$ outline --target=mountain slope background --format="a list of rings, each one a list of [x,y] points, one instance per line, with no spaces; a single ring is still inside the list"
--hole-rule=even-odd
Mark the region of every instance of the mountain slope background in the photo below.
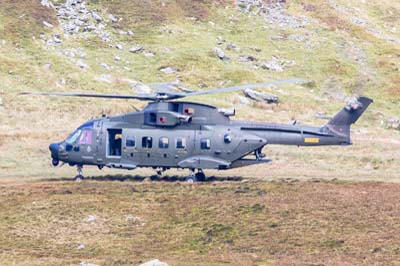
[[[399,129],[400,3],[386,0],[319,0],[269,1],[247,0],[238,1],[210,0],[192,1],[184,0],[104,1],[58,0],[0,0],[0,265],[138,265],[156,258],[172,265],[399,265],[399,205],[400,133]],[[352,129],[354,146],[303,148],[280,146],[267,146],[264,151],[273,161],[268,164],[229,171],[206,171],[213,181],[190,185],[183,183],[187,171],[170,170],[165,177],[148,179],[155,171],[139,169],[132,172],[84,167],[85,182],[71,182],[77,170],[67,166],[53,168],[50,163],[49,143],[64,139],[77,127],[94,116],[119,114],[144,107],[145,102],[90,99],[61,98],[18,95],[24,91],[45,91],[132,94],[148,89],[142,83],[177,81],[194,90],[268,81],[295,77],[306,79],[305,83],[259,89],[264,93],[278,95],[280,104],[265,104],[250,101],[239,92],[187,99],[224,107],[235,107],[237,119],[286,123],[296,120],[304,124],[322,125],[344,105],[348,96],[366,95],[375,101]]]
[[[301,149],[286,147],[268,147],[266,153],[275,161],[269,166],[256,167],[253,176],[265,177],[267,167],[271,177],[284,177],[295,170],[299,177],[315,177],[373,179],[393,179],[398,177],[399,131],[387,128],[387,121],[400,115],[399,101],[400,97],[400,31],[399,26],[400,4],[392,1],[325,1],[320,0],[288,1],[281,3],[258,1],[102,1],[16,1],[0,0],[0,81],[1,102],[0,131],[0,176],[5,177],[25,177],[55,175],[73,175],[74,169],[67,168],[53,169],[49,167],[48,143],[63,139],[79,125],[92,117],[105,113],[109,115],[131,111],[145,106],[144,102],[19,96],[22,91],[45,91],[134,94],[130,86],[137,81],[147,83],[179,80],[183,84],[195,90],[296,77],[306,79],[308,83],[262,89],[266,93],[278,95],[281,102],[278,106],[244,102],[240,93],[198,97],[191,99],[223,107],[236,106],[238,118],[286,123],[296,119],[305,124],[323,124],[327,121],[316,118],[316,112],[329,117],[343,107],[346,96],[363,95],[371,97],[375,102],[354,128],[354,147],[343,147]],[[226,58],[220,60],[215,53],[217,48],[225,53]],[[162,73],[163,67],[171,67],[174,73]],[[246,172],[238,169],[237,174]]]

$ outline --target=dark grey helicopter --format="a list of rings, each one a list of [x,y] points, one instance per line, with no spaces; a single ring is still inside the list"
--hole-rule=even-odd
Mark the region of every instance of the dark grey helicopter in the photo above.
[[[366,97],[359,97],[355,103],[342,109],[325,125],[320,127],[241,121],[229,119],[235,114],[234,109],[220,109],[206,104],[182,101],[169,101],[186,97],[256,88],[285,83],[303,82],[299,79],[292,79],[222,88],[205,91],[174,93],[166,91],[153,94],[125,95],[116,95],[69,93],[22,93],[26,94],[123,99],[134,99],[151,101],[143,110],[111,117],[103,117],[89,121],[83,124],[64,141],[50,144],[52,163],[55,167],[61,162],[77,167],[78,171],[77,180],[83,179],[82,170],[83,165],[96,165],[101,169],[105,167],[133,170],[138,167],[150,167],[156,169],[159,174],[171,168],[184,168],[189,169],[189,175],[186,180],[190,182],[205,180],[204,169],[215,169],[224,170],[268,162],[262,152],[263,147],[269,144],[294,145],[299,146],[342,145],[351,145],[350,128],[373,101]]]

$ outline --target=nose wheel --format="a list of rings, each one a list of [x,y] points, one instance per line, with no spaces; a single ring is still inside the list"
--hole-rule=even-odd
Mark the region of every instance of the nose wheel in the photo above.
[[[59,160],[57,159],[52,159],[52,165],[55,167],[59,165]]]
[[[83,166],[81,165],[77,165],[77,170],[78,174],[79,175],[75,176],[74,180],[78,182],[81,182],[84,178],[84,176],[82,174],[83,170]]]

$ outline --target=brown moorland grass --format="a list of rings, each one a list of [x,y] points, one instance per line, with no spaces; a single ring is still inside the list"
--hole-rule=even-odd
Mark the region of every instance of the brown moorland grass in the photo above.
[[[193,186],[177,182],[123,182],[102,180],[99,176],[81,183],[55,180],[21,184],[10,183],[0,186],[0,265],[77,265],[82,261],[96,263],[100,265],[135,265],[153,258],[158,258],[172,265],[396,265],[400,258],[399,243],[400,185],[379,183],[271,182],[216,181]],[[86,246],[82,249],[77,248],[81,243]]]

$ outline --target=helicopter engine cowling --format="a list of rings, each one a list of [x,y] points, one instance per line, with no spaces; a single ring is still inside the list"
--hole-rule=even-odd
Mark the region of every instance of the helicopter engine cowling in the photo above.
[[[192,115],[184,115],[180,113],[171,111],[150,111],[145,113],[145,124],[156,126],[171,127],[176,126],[183,123],[191,123],[192,119]]]

